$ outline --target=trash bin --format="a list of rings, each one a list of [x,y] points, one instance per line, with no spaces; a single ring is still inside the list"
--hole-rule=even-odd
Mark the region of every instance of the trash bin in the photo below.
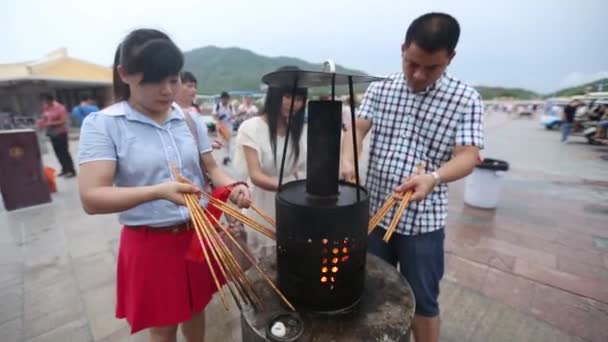
[[[498,202],[504,174],[510,168],[507,162],[495,159],[485,158],[481,163],[477,165],[472,174],[467,177],[465,181],[464,201],[468,205],[475,207],[486,209],[491,209],[495,208]]]

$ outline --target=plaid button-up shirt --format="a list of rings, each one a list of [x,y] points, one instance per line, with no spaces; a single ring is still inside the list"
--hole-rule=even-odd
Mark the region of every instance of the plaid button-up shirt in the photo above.
[[[438,80],[422,92],[415,93],[408,87],[403,73],[396,73],[387,77],[391,80],[374,83],[368,88],[357,117],[372,121],[372,132],[367,182],[372,213],[376,213],[391,194],[394,188],[415,172],[416,167],[422,162],[426,163],[426,172],[432,172],[451,159],[454,147],[458,145],[483,147],[483,107],[480,95],[475,89],[446,74],[442,75]],[[447,184],[441,184],[420,203],[411,203],[399,222],[397,233],[408,235],[414,235],[431,232],[445,227],[448,209]],[[396,206],[379,225],[383,227],[388,227],[396,210]]]

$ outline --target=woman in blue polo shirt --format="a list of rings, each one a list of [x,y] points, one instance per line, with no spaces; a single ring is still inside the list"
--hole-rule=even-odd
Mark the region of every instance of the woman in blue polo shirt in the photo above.
[[[128,319],[132,333],[149,327],[151,341],[175,340],[177,328],[181,324],[182,332],[188,341],[202,341],[204,333],[204,309],[215,290],[208,267],[204,264],[187,261],[185,255],[193,234],[187,209],[181,194],[198,192],[205,185],[200,162],[215,185],[220,186],[235,183],[218,166],[212,156],[211,147],[205,125],[194,115],[199,145],[186,124],[183,112],[173,100],[180,86],[179,73],[183,65],[183,55],[166,34],[155,30],[141,29],[130,33],[119,46],[115,56],[114,69],[114,92],[116,104],[86,117],[81,132],[79,158],[80,166],[79,183],[82,206],[88,214],[117,213],[122,226],[117,272],[117,296],[116,317]],[[240,207],[249,207],[250,194],[246,187],[237,185],[229,198]],[[175,165],[183,175],[192,181],[192,185],[179,183],[173,178],[170,164]]]

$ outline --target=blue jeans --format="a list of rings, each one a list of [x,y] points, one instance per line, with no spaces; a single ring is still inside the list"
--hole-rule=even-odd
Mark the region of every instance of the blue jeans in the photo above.
[[[566,142],[571,131],[573,124],[571,123],[562,123],[561,125],[561,129],[562,135],[561,142]]]
[[[386,230],[378,226],[368,237],[368,251],[373,254],[383,259],[395,267],[398,263],[402,274],[407,280],[411,287],[415,297],[416,314],[427,317],[435,317],[439,315],[439,308],[438,299],[440,287],[439,285],[444,273],[444,241],[445,237],[444,228],[431,232],[413,236],[394,234],[388,244],[382,240]]]

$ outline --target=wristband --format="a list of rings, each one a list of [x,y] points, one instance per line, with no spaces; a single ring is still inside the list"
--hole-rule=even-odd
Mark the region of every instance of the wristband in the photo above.
[[[239,182],[235,182],[226,186],[231,189],[232,189],[237,186],[239,185],[243,185],[248,188],[249,187],[247,183],[242,181],[237,181]]]

